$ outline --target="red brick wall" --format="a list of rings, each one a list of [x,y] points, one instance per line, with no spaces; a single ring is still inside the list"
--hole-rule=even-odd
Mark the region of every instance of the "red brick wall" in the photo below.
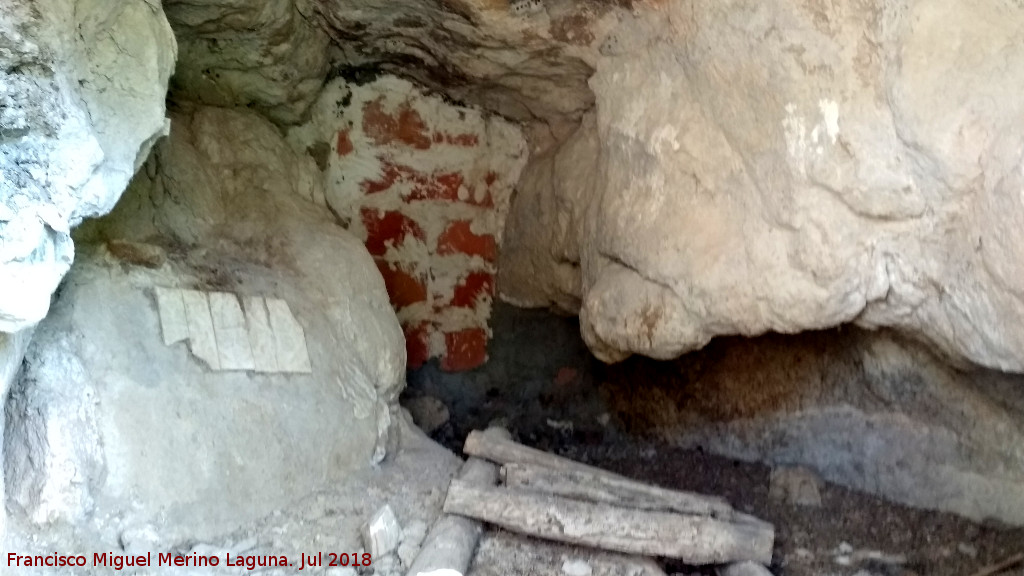
[[[417,367],[436,356],[444,370],[470,370],[486,361],[489,335],[488,319],[495,292],[495,272],[501,232],[512,188],[525,161],[525,146],[517,129],[500,120],[486,118],[474,110],[452,106],[397,79],[386,78],[364,87],[350,86],[338,81],[328,87],[314,111],[313,125],[288,136],[299,143],[329,142],[333,151],[326,171],[327,201],[335,212],[351,218],[350,230],[361,235],[370,254],[374,256],[407,338],[408,367]]]

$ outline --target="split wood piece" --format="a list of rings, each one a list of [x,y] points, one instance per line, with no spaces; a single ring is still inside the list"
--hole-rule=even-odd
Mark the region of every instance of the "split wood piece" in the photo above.
[[[520,487],[565,496],[650,510],[662,510],[727,519],[733,518],[736,512],[724,499],[692,493],[664,489],[646,484],[591,466],[522,445],[491,431],[472,431],[467,439],[464,448],[466,454],[494,461],[506,465],[506,481],[512,487]]]
[[[973,574],[972,576],[993,576],[1016,566],[1019,564],[1024,564],[1024,552],[1013,556],[1003,561],[983,569]]]
[[[638,510],[605,504],[578,501],[558,496],[538,494],[515,489],[477,486],[461,481],[453,481],[448,491],[443,511],[478,519],[518,533],[561,542],[598,548],[630,554],[675,558],[694,565],[723,564],[748,560],[770,565],[774,540],[774,529],[765,524],[735,523],[706,516],[685,515],[671,512]]]
[[[407,576],[463,576],[468,569],[479,541],[482,531],[480,522],[464,517],[446,514],[442,514],[430,530],[419,553],[407,572]],[[475,458],[469,458],[458,474],[459,481],[473,486],[493,487],[498,477],[497,467],[489,462]],[[497,437],[510,437],[507,431],[496,429],[489,431]]]
[[[732,520],[739,516],[729,504],[722,499],[666,489],[642,483],[608,473],[597,474],[575,470],[558,470],[533,464],[509,463],[502,467],[502,478],[507,487],[589,501],[645,510],[674,512]]]

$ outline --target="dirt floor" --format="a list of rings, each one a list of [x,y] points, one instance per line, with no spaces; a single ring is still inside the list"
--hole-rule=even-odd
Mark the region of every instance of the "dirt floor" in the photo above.
[[[769,468],[760,464],[735,461],[694,450],[686,450],[624,432],[610,416],[597,388],[608,371],[588,354],[574,331],[574,319],[556,319],[544,312],[526,312],[498,306],[495,315],[496,340],[491,349],[491,360],[478,370],[459,374],[444,374],[432,363],[410,374],[404,401],[430,395],[447,405],[451,418],[431,436],[457,453],[469,431],[496,421],[509,427],[520,442],[661,486],[723,496],[737,508],[772,522],[777,528],[776,550],[772,573],[782,576],[972,576],[985,567],[1024,551],[1024,529],[972,522],[953,515],[914,509],[826,483],[821,488],[821,507],[798,507],[769,497]],[[483,543],[473,574],[477,576],[502,576],[560,574],[564,563],[580,557],[591,563],[597,576],[601,559],[590,559],[590,551],[528,540],[492,529]],[[658,561],[668,574],[714,574],[713,568],[690,567],[667,561]],[[1000,574],[1024,576],[1024,565]]]

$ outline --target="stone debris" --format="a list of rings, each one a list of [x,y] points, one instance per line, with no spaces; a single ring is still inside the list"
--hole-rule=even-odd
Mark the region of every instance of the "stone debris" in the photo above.
[[[440,400],[432,396],[420,396],[409,400],[405,402],[405,408],[409,410],[415,424],[427,434],[432,434],[449,421],[450,417],[450,412],[446,405]]]
[[[311,373],[312,369],[303,329],[295,318],[286,302],[276,298],[248,297],[244,299],[244,310],[235,294],[223,292],[209,292],[156,287],[154,292],[160,317],[163,340],[167,346],[187,340],[192,354],[204,362],[214,371],[253,370],[264,373]]]
[[[562,563],[561,572],[567,576],[592,576],[593,571],[589,563],[581,559],[569,559]]]
[[[420,550],[427,533],[428,527],[423,521],[415,520],[407,524],[403,529],[401,541],[397,549],[397,554],[399,559],[404,566],[410,566],[415,559]]]
[[[397,549],[402,537],[402,529],[390,505],[385,505],[379,509],[361,529],[361,534],[364,546],[374,559],[382,558]]]
[[[774,499],[782,501],[794,506],[820,507],[822,503],[820,491],[822,484],[821,478],[812,470],[802,467],[777,467],[772,470],[770,478],[769,496]]]
[[[957,549],[959,553],[972,559],[977,558],[978,554],[978,550],[976,546],[968,543],[962,542],[958,544]]]

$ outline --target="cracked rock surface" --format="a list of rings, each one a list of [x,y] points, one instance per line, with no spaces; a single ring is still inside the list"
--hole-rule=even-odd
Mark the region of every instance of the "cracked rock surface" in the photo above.
[[[850,323],[870,328],[888,326],[928,342],[952,358],[1009,371],[1024,371],[1024,244],[1016,240],[1024,223],[1024,105],[1010,93],[1024,78],[1024,7],[999,0],[966,6],[953,1],[888,3],[879,1],[829,7],[786,0],[760,2],[699,0],[694,2],[661,2],[658,10],[641,11],[610,32],[591,82],[597,116],[555,152],[535,157],[525,174],[509,228],[500,290],[513,302],[579,310],[584,338],[602,360],[617,361],[635,352],[663,360],[701,347],[716,335],[803,331]]]
[[[28,0],[0,5],[0,243],[0,332],[14,332],[36,323],[46,314],[51,294],[74,259],[69,230],[85,218],[108,213],[147,154],[153,141],[167,131],[163,105],[176,52],[176,43],[159,4],[145,1],[65,0],[54,2]]]

